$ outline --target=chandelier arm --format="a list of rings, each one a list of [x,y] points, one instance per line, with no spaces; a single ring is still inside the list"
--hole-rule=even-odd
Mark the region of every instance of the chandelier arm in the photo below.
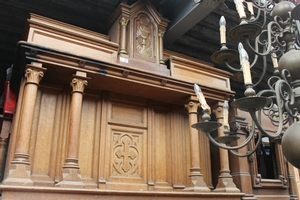
[[[269,37],[270,33],[268,31],[268,51],[261,53],[257,51],[259,50],[255,50],[258,48],[255,47],[254,49],[250,43],[250,41],[248,37],[245,39],[245,41],[247,45],[251,50],[253,52],[257,55],[261,56],[265,56],[269,54],[271,49],[271,43],[270,45],[271,39]],[[256,40],[255,44],[259,43],[257,42],[259,38],[258,37],[254,40]]]
[[[258,120],[255,111],[256,113],[255,109],[250,109],[248,110],[254,123],[255,123],[255,125],[259,130],[263,134],[270,138],[275,138],[279,136],[280,136],[281,133],[283,128],[282,111],[279,111],[282,113],[280,114],[279,115],[279,122],[278,129],[276,133],[272,135],[266,132],[262,127]],[[281,109],[280,106],[279,105],[278,110],[282,110]]]
[[[261,9],[258,9],[256,16],[253,18],[248,19],[250,20],[246,20],[246,21],[251,23],[257,21],[259,19],[261,11]]]
[[[255,64],[256,64],[258,59],[258,55],[255,54],[254,58],[250,66],[251,69]],[[256,47],[255,49],[257,49]]]
[[[237,146],[226,146],[222,145],[219,143],[213,138],[212,137],[210,133],[205,133],[209,139],[212,143],[220,148],[222,148],[226,150],[235,150],[240,149],[247,145],[250,142],[254,135],[255,131],[254,129],[252,130],[251,130],[249,135],[246,139],[246,140],[243,141],[243,143]]]
[[[264,75],[265,76],[267,69],[267,61],[266,56],[263,56],[263,68],[262,73],[261,73],[258,81],[254,84],[253,83],[253,87],[255,87],[259,84],[260,84],[263,79]],[[257,57],[257,55],[254,56]]]
[[[224,61],[227,67],[231,70],[236,72],[240,72],[243,70],[241,68],[239,69],[233,67],[227,62],[229,61]]]
[[[276,82],[275,86],[276,98],[277,102],[280,102],[281,100],[281,98],[284,102],[284,106],[285,110],[289,115],[289,116],[293,118],[297,118],[298,113],[296,109],[295,113],[294,114],[290,108],[291,105],[294,105],[295,99],[294,93],[293,93],[292,89],[289,84],[286,80],[280,80]],[[288,95],[286,95],[286,98],[282,93],[280,89],[281,89],[283,85],[288,88],[288,92],[287,90]],[[282,112],[278,114],[281,116],[282,114]],[[279,108],[281,108],[280,106]]]
[[[272,21],[268,23],[267,28],[267,42],[265,44],[268,46],[266,47],[264,52],[259,52],[258,50],[258,46],[257,46],[261,33],[260,35],[256,37],[255,42],[255,48],[253,48],[253,47],[250,43],[249,37],[246,37],[245,40],[246,43],[251,50],[251,51],[260,56],[265,56],[269,54],[271,52],[272,48],[271,43],[272,45],[272,34],[271,36],[272,30],[272,26],[275,25],[281,30],[283,30],[282,29],[278,23],[274,21]],[[263,32],[265,32],[264,30]]]
[[[231,153],[239,157],[247,157],[251,155],[255,152],[256,152],[258,147],[261,142],[262,135],[259,131],[258,135],[258,139],[256,143],[254,148],[250,151],[246,151],[248,152],[244,154],[241,154],[234,150],[229,150]]]

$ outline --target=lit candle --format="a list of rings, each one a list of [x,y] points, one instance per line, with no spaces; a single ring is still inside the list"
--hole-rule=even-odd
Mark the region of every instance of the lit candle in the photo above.
[[[245,85],[252,84],[252,80],[251,76],[250,67],[249,59],[248,55],[243,46],[241,42],[240,44],[239,42],[238,47],[240,58],[240,64],[242,68],[243,72],[244,83]]]
[[[222,44],[226,44],[226,21],[224,17],[225,16],[221,16],[219,23],[220,27],[220,43]]]
[[[202,109],[208,111],[209,114],[211,114],[211,110],[208,104],[207,104],[204,96],[201,89],[200,88],[197,84],[194,84],[194,90],[197,97],[200,103]]]
[[[226,100],[224,101],[223,110],[223,124],[224,128],[228,130],[229,128],[228,118],[229,112],[229,108],[228,101]]]
[[[254,13],[253,6],[252,2],[247,2],[247,7],[252,17],[253,15],[254,17]]]
[[[243,0],[234,0],[235,6],[236,4],[236,9],[239,15],[240,19],[245,19],[246,17],[246,15],[244,9]]]

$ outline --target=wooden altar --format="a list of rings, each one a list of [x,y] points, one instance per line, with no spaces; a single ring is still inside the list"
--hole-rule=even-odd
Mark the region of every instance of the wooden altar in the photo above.
[[[263,181],[249,175],[252,169],[244,159],[230,158],[227,151],[213,149],[205,135],[190,127],[200,120],[201,110],[193,89],[193,83],[199,84],[213,111],[213,119],[222,122],[223,102],[234,95],[230,87],[230,73],[215,68],[211,64],[169,51],[163,49],[163,36],[169,21],[160,16],[149,2],[140,1],[130,6],[121,3],[108,23],[110,31],[108,36],[89,31],[31,13],[24,38],[18,45],[16,62],[14,66],[11,87],[19,96],[11,127],[4,178],[0,187],[2,191],[2,200],[11,199],[143,199],[220,199],[224,200],[247,199],[260,199],[258,187]],[[269,183],[268,188],[281,188],[276,193],[268,191],[272,195],[276,194],[280,199],[290,199],[289,185],[289,174],[282,163],[282,175],[280,181]],[[246,125],[245,118],[234,118],[240,114],[231,114],[232,119]],[[214,134],[222,136],[224,128],[220,127]],[[252,180],[257,180],[252,190]],[[244,134],[242,127],[238,133]]]

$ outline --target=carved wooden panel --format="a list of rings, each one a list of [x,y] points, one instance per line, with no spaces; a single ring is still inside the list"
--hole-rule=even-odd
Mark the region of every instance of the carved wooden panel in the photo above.
[[[139,12],[136,16],[133,22],[134,24],[134,36],[135,40],[134,47],[134,57],[153,62],[155,62],[155,50],[157,47],[155,37],[155,32],[156,30],[152,17],[147,14],[143,12]]]
[[[108,107],[108,122],[106,132],[106,142],[105,146],[106,151],[105,166],[106,170],[105,175],[107,180],[106,185],[107,188],[116,189],[147,189],[147,147],[148,149],[147,140],[147,130],[145,129],[147,126],[147,114],[146,103],[143,99],[140,103],[136,98],[135,100],[130,97],[122,96],[111,94],[111,98]]]
[[[109,126],[106,149],[110,150],[107,153],[105,161],[107,170],[107,188],[116,189],[147,189],[147,184],[146,186],[147,178],[146,170],[147,166],[147,131],[143,129],[135,128],[131,128],[119,126]]]

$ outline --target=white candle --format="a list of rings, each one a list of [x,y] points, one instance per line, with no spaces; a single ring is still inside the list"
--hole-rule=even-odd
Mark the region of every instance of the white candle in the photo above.
[[[252,2],[247,2],[247,7],[252,17],[253,15],[254,17],[254,13],[253,6]]]
[[[197,84],[194,84],[194,90],[197,97],[200,103],[201,107],[203,110],[207,110],[209,113],[210,114],[211,114],[211,110],[209,106],[206,101],[201,89],[200,88]]]
[[[225,16],[221,16],[219,23],[220,27],[220,43],[222,44],[226,44],[226,21],[224,17]]]
[[[235,6],[236,4],[236,9],[239,15],[240,19],[242,19],[246,18],[246,15],[244,9],[243,0],[234,0]]]
[[[244,83],[245,85],[252,84],[252,80],[251,76],[250,67],[249,59],[248,55],[243,46],[242,43],[239,43],[238,46],[238,48],[240,56],[240,64],[242,68],[243,72]]]
[[[229,129],[228,117],[229,113],[229,108],[228,101],[226,100],[224,101],[223,110],[223,125],[225,129]]]

